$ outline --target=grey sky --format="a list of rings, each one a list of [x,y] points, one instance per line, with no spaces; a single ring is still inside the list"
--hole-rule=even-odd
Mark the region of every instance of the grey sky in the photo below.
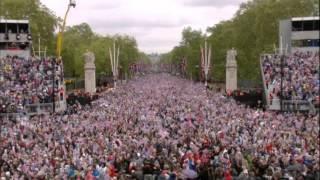
[[[85,22],[89,24],[95,32],[103,35],[125,34],[135,37],[139,45],[139,49],[147,53],[157,52],[161,53],[169,51],[178,44],[181,38],[181,32],[183,28],[188,26],[205,31],[208,26],[212,26],[220,21],[232,18],[241,3],[247,0],[156,0],[78,0],[76,8],[71,10],[68,18],[67,25],[73,25]],[[41,2],[54,12],[58,16],[63,17],[69,0],[41,0]]]

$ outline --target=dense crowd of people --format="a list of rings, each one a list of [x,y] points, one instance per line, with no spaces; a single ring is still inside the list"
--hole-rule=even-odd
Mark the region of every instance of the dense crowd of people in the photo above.
[[[79,90],[77,90],[67,95],[66,101],[67,105],[67,108],[64,113],[67,114],[72,114],[76,113],[80,110],[82,106],[86,106],[90,107],[92,106],[92,102],[98,99],[99,98],[99,94],[98,93],[92,94],[83,92],[85,91]]]
[[[40,58],[31,57],[27,59],[14,56],[8,56],[4,58],[0,58],[0,77],[1,75],[0,84],[0,113],[15,113],[23,110],[26,105],[42,103],[51,103],[53,100],[52,91],[53,93],[53,77],[54,67],[53,60],[50,58],[38,59]],[[59,62],[54,61],[55,65],[55,91],[57,100],[63,96],[63,89],[59,85],[63,78],[62,67]]]
[[[316,180],[320,178],[319,159],[319,128],[318,123],[319,115],[285,114],[251,109],[237,104],[233,99],[208,90],[201,84],[165,74],[146,76],[134,79],[104,94],[89,106],[81,106],[76,114],[66,115],[48,115],[36,116],[29,120],[19,120],[17,124],[7,120],[1,121],[0,160],[0,174],[2,179],[85,179],[89,180],[128,179],[148,180],[153,179],[161,180],[196,179],[204,180],[219,179],[296,179]]]
[[[240,103],[248,106],[251,108],[258,108],[262,109],[266,108],[263,105],[263,90],[261,89],[249,89],[239,90],[239,89],[232,92],[231,93],[227,92],[227,96],[232,97],[238,102],[240,102]]]
[[[319,89],[320,85],[319,74],[319,51],[315,52],[302,52],[298,51],[284,57],[283,64],[283,92],[282,97],[286,100],[312,100],[319,96]],[[281,55],[276,54],[264,56],[263,63],[263,69],[266,86],[268,90],[270,99],[280,98],[281,94]]]

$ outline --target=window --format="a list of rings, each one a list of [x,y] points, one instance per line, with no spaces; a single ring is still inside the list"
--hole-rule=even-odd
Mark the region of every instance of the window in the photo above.
[[[7,24],[7,32],[10,33],[17,33],[18,28],[17,25],[17,24],[16,24],[11,23]]]
[[[303,40],[303,46],[306,47],[312,47],[312,42],[313,44],[312,40],[308,39],[309,40]]]
[[[292,31],[302,31],[303,30],[302,23],[301,21],[293,21],[292,24]]]
[[[6,49],[7,46],[6,43],[1,43],[0,41],[0,49]]]
[[[315,20],[314,23],[314,30],[319,31],[320,30],[319,27],[319,20]]]
[[[292,43],[292,47],[319,47],[319,39],[307,39],[303,40],[293,40]]]
[[[303,42],[300,40],[293,40],[292,43],[292,47],[302,47],[303,46]]]
[[[315,47],[319,47],[319,39],[317,39],[313,41],[313,46]]]
[[[313,25],[315,24],[313,22],[315,21],[304,21],[303,24],[303,30],[306,31],[313,31],[314,29]]]
[[[21,24],[17,25],[19,26],[19,33],[27,33],[25,34],[29,33],[28,30],[29,32],[28,25],[28,24]]]
[[[0,33],[5,33],[6,29],[6,27],[4,23],[0,23]]]
[[[307,21],[292,21],[292,31],[319,31],[319,20],[309,20]]]

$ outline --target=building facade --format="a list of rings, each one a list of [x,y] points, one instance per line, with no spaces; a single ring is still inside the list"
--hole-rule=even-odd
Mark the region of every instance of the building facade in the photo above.
[[[298,51],[319,51],[319,17],[297,17],[289,19],[281,20],[279,24],[279,45],[280,49],[282,47],[284,52],[285,49],[287,53]]]
[[[32,43],[32,39],[30,31],[29,22],[28,20],[13,20],[1,19],[0,17],[0,58],[9,55],[11,56],[28,57],[30,56]]]

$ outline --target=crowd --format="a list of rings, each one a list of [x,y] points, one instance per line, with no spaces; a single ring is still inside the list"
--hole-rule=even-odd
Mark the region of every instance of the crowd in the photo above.
[[[67,105],[68,108],[66,109],[65,113],[68,114],[73,114],[78,112],[82,106],[87,106],[91,107],[93,101],[98,99],[99,97],[98,93],[92,95],[89,93],[84,93],[86,92],[79,90],[77,90],[73,92],[69,93],[66,99]]]
[[[319,51],[315,52],[302,52],[298,51],[284,57],[283,66],[283,92],[282,97],[286,100],[312,100],[319,96],[319,88],[320,84],[319,75]],[[281,94],[281,56],[277,54],[272,55],[264,56],[263,63],[263,69],[266,86],[269,91],[269,98],[280,98]]]
[[[54,65],[52,59],[48,58],[42,59],[31,57],[27,59],[14,56],[14,57],[8,56],[4,58],[0,58],[0,113],[14,113],[22,111],[26,105],[42,103],[51,103],[53,99],[52,93],[53,91],[53,72]],[[63,78],[62,67],[58,62],[55,62],[55,91],[57,100],[63,96],[63,89],[59,87],[59,85]]]
[[[193,82],[165,74],[149,75],[134,79],[104,94],[89,106],[81,106],[76,114],[54,115],[43,115],[34,117],[29,120],[21,120],[17,123],[5,120],[1,121],[0,160],[0,171],[1,179],[75,179],[98,180],[118,179],[159,180],[199,179],[203,180],[224,179],[228,180],[235,179],[243,180],[250,179],[280,179],[315,180],[320,178],[319,159],[319,128],[318,123],[319,115],[315,116],[289,113],[279,114],[272,112],[251,109],[236,103],[232,98],[228,98],[219,93],[206,90],[203,84]]]
[[[92,101],[96,100],[98,97],[98,95],[97,94],[93,95],[90,95],[90,93],[86,93],[82,91],[78,90],[74,92],[73,92],[68,95],[66,101],[67,99],[67,104],[72,106],[73,105],[77,103],[78,103],[83,106],[89,105],[90,107],[92,102]]]
[[[227,92],[227,96],[232,97],[238,102],[239,102],[248,106],[251,108],[264,108],[263,105],[263,96],[262,89],[248,89],[246,90],[236,90],[232,92],[231,93]]]

